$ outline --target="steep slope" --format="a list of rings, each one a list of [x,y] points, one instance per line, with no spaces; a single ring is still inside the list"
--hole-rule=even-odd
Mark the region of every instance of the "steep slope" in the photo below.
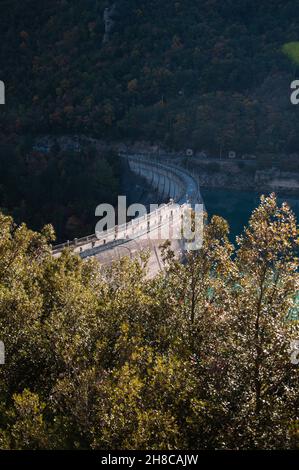
[[[292,152],[298,148],[296,109],[289,102],[289,84],[294,75],[294,67],[281,51],[283,44],[299,38],[299,11],[291,0],[227,0],[222,2],[214,0],[153,1],[137,0],[117,0],[113,2],[94,0],[6,1],[2,3],[5,13],[0,20],[2,40],[0,79],[7,83],[7,105],[4,112],[1,108],[1,124],[5,131],[23,133],[64,132],[83,132],[112,139],[139,138],[164,141],[170,146],[179,147],[190,145],[216,152],[221,147],[242,152]],[[109,35],[104,35],[107,26],[106,7],[110,12]]]

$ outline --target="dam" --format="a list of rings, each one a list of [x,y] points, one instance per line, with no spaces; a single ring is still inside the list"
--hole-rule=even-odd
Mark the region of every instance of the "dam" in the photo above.
[[[74,254],[78,254],[82,259],[93,257],[99,260],[100,264],[104,266],[125,256],[132,258],[138,257],[141,251],[150,251],[148,270],[150,275],[154,275],[162,269],[163,265],[160,252],[160,247],[166,239],[170,239],[171,247],[178,257],[183,256],[185,243],[180,234],[182,219],[186,210],[203,203],[198,182],[196,175],[178,166],[168,163],[155,160],[145,155],[128,155],[120,154],[132,172],[140,178],[143,178],[153,191],[157,199],[151,203],[158,205],[160,200],[168,201],[146,214],[136,217],[130,221],[121,225],[117,225],[103,232],[72,240],[53,247],[53,256],[58,257],[65,248],[70,249]]]

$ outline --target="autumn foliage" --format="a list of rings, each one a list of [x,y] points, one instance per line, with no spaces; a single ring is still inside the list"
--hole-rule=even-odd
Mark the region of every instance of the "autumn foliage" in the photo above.
[[[15,226],[10,217],[0,216],[0,334],[6,348],[6,364],[0,367],[0,445],[2,449],[215,449],[298,448],[299,391],[299,368],[290,361],[290,342],[299,338],[299,327],[294,314],[298,284],[298,233],[295,217],[285,203],[279,208],[273,195],[261,200],[261,204],[253,213],[248,225],[234,247],[228,240],[228,225],[222,218],[214,216],[205,228],[204,246],[200,251],[187,254],[183,264],[176,260],[166,244],[163,249],[165,270],[153,279],[146,278],[146,253],[133,261],[125,258],[102,271],[95,260],[84,262],[66,251],[59,259],[52,258],[49,243],[54,235],[49,225],[40,233],[34,233],[23,226]]]

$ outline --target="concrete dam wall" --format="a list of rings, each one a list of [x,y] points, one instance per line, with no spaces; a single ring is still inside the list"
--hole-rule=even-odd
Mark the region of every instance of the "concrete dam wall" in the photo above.
[[[154,190],[157,195],[156,201],[151,201],[153,205],[160,199],[169,199],[169,202],[142,216],[135,218],[129,222],[121,225],[116,225],[110,230],[70,241],[53,247],[53,256],[60,256],[63,249],[68,248],[83,259],[91,257],[97,258],[102,265],[108,265],[114,260],[119,259],[124,256],[128,256],[132,258],[138,257],[140,252],[146,250],[150,251],[149,268],[149,274],[154,275],[163,267],[159,248],[166,239],[170,239],[172,248],[178,256],[182,256],[184,251],[184,241],[180,239],[181,222],[184,211],[189,210],[189,205],[201,204],[202,200],[197,179],[194,175],[179,167],[154,161],[141,155],[122,156],[127,159],[131,171],[145,179]]]

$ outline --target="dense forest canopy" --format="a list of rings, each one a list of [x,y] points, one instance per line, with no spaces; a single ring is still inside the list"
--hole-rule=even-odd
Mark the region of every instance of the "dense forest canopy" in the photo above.
[[[0,448],[8,449],[257,449],[298,448],[299,411],[298,392],[298,366],[291,362],[292,341],[297,340],[299,332],[295,303],[298,286],[298,233],[295,217],[285,204],[278,208],[274,196],[262,200],[235,248],[228,240],[228,224],[222,219],[215,216],[205,228],[203,249],[188,253],[185,265],[178,262],[166,245],[163,254],[166,270],[153,279],[146,278],[146,254],[133,261],[126,257],[103,271],[95,260],[84,262],[66,250],[59,259],[52,258],[49,243],[54,235],[50,226],[45,227],[41,233],[30,232],[24,225],[17,227],[9,217],[0,214],[0,324],[1,338],[5,345],[6,364],[0,367]]]
[[[296,106],[289,104],[290,82],[296,75],[296,68],[283,49],[284,44],[297,42],[299,35],[299,10],[291,0],[183,0],[179,1],[169,0],[116,0],[113,12],[113,26],[108,40],[103,42],[104,30],[103,12],[114,2],[99,0],[69,0],[34,1],[2,0],[1,30],[0,77],[7,84],[7,106],[1,112],[1,127],[10,133],[81,132],[104,138],[158,140],[176,148],[189,146],[214,152],[231,149],[241,152],[297,152],[299,131]]]
[[[115,205],[120,191],[120,174],[121,168],[119,158],[113,152],[108,153],[98,152],[91,146],[86,146],[80,152],[63,150],[57,145],[53,145],[48,154],[32,151],[32,144],[31,139],[24,139],[16,148],[12,143],[6,144],[0,144],[0,207],[5,213],[13,215],[17,223],[25,221],[32,229],[39,230],[46,224],[51,223],[55,228],[58,242],[73,239],[93,233],[96,221],[95,212],[97,205],[104,202]]]

